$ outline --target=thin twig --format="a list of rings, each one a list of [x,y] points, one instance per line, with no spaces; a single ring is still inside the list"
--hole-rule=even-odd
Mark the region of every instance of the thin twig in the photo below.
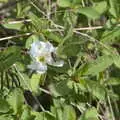
[[[112,119],[113,120],[115,120],[114,112],[113,111],[111,101],[109,96],[107,96],[108,102],[110,108]]]
[[[21,37],[28,36],[32,35],[32,33],[24,33],[26,34],[21,34],[12,36],[0,38],[0,41],[9,40],[10,39],[17,38]]]
[[[79,31],[88,30],[92,30],[103,29],[105,27],[103,26],[94,26],[92,27],[85,27],[79,28],[75,28],[73,29]]]
[[[74,30],[78,31],[91,30],[103,29],[104,28],[104,24],[103,26],[94,26],[88,27],[90,26],[86,27],[82,27],[74,28]],[[15,24],[27,22],[31,22],[31,20],[30,19],[26,19],[24,20],[20,20],[12,21],[4,22],[3,20],[2,24]],[[53,20],[46,18],[49,20],[53,23],[55,24],[53,24],[53,25],[58,28],[63,29],[64,29],[64,27],[60,25],[56,24],[52,21]],[[38,8],[36,9],[40,11],[38,12],[40,12],[46,17],[48,16],[42,11]],[[120,24],[115,25],[118,27],[120,27]],[[45,19],[45,18],[44,17],[44,19]],[[57,32],[57,29],[56,30]],[[59,32],[59,29],[58,30]],[[62,31],[62,30],[61,29],[61,31]]]
[[[108,50],[109,50],[109,47],[108,47],[103,43],[93,37],[88,35],[89,34],[84,33],[74,30],[73,32],[80,35],[85,37],[88,38],[89,41],[98,43],[98,44],[102,46]]]
[[[31,22],[31,20],[29,19],[24,19],[26,20],[21,20],[17,21],[19,20],[15,21],[10,21],[6,24],[15,24],[27,22]],[[5,24],[7,23],[2,23]]]
[[[45,93],[51,96],[53,95],[50,93],[51,92],[47,90],[40,87],[39,88],[40,90]]]
[[[84,27],[74,28],[74,30],[78,31],[91,30],[103,29],[104,28],[104,24],[103,26],[93,26],[89,27],[88,25],[88,27]],[[4,23],[3,21],[3,24],[15,24],[27,22],[31,22],[31,20],[29,19],[25,19],[27,20],[23,20],[17,21],[19,20],[16,21],[12,21],[6,22]],[[53,24],[57,27],[61,29],[56,29],[56,31],[60,31],[59,30],[64,28],[65,27],[55,24]],[[120,27],[120,24],[115,25],[118,27]],[[61,31],[63,31],[62,29]],[[51,30],[52,30],[52,29],[51,28]]]
[[[44,17],[48,17],[47,16],[44,11],[43,11],[38,7],[31,1],[30,3],[35,9],[36,7],[36,11],[37,9]]]
[[[98,43],[98,44],[102,46],[108,50],[109,50],[109,47],[104,44],[98,40],[93,37],[88,35],[89,34],[83,33],[79,31],[80,29],[78,31],[78,27],[76,31],[75,27],[73,30],[74,34],[75,33],[85,37],[88,38],[89,41]],[[28,36],[34,33],[26,33],[24,34],[23,34],[12,36],[1,38],[0,37],[0,41],[11,39],[25,36]],[[58,25],[56,24],[52,21],[51,21],[54,26],[55,27],[61,29],[63,32],[65,28],[63,27],[65,26]],[[51,29],[45,29],[49,31],[51,31],[49,30]],[[120,26],[120,24],[117,25]],[[91,30],[91,27],[90,28]],[[88,28],[87,27],[87,29],[88,29]],[[52,28],[51,30],[52,31]]]

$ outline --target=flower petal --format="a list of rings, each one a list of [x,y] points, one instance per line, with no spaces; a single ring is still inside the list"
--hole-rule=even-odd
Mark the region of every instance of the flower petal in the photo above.
[[[45,51],[50,53],[55,51],[55,49],[53,45],[49,42],[46,42]]]
[[[39,56],[39,45],[38,47],[39,41],[37,41],[33,43],[32,42],[31,47],[29,52],[32,57],[36,57]]]
[[[53,63],[53,58],[51,57],[51,53],[50,53],[46,55],[45,59],[46,63],[50,65],[51,64]]]
[[[59,60],[57,61],[52,63],[51,65],[54,66],[59,67],[63,67],[64,63],[64,61],[63,60]]]
[[[47,70],[47,65],[40,62],[35,62],[35,61],[30,65],[28,65],[28,68],[34,71],[36,71],[41,74],[45,73]]]
[[[55,49],[53,45],[49,42],[37,41],[35,42],[31,45],[30,54],[33,58],[35,57],[46,56],[52,52],[56,50]]]

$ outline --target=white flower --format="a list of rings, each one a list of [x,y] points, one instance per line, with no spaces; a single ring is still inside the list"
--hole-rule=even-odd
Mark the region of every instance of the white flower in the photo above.
[[[36,71],[41,74],[45,73],[47,71],[47,67],[46,64],[42,64],[44,63],[34,61],[31,65],[28,65],[28,68],[34,71]]]
[[[54,60],[53,56],[51,55],[54,54],[56,55],[56,48],[49,42],[36,41],[36,43],[35,41],[32,45],[31,43],[31,47],[29,53],[33,60],[33,63],[27,67],[38,72],[39,73],[45,73],[47,70],[47,64],[59,67],[62,67],[64,63],[64,61],[62,60]]]
[[[47,55],[49,53],[54,52],[55,49],[52,44],[48,42],[37,41],[35,42],[31,45],[30,54],[33,58],[35,58],[41,56]]]

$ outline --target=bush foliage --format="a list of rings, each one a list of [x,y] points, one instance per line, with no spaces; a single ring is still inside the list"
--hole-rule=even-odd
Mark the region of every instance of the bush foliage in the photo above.
[[[0,88],[1,86],[0,95],[0,120],[119,120],[120,118],[120,42],[120,0],[0,0]],[[45,74],[39,74],[27,68],[31,62],[31,58],[29,54],[29,50],[32,43],[37,40],[42,41],[48,41],[57,47],[57,53],[60,59],[64,60],[64,67],[55,67],[47,64],[48,69]]]

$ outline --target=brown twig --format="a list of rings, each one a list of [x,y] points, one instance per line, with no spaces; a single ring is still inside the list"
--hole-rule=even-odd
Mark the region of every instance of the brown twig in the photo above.
[[[26,34],[21,34],[12,36],[0,38],[0,41],[9,40],[10,39],[17,38],[21,37],[28,36],[32,35],[32,33],[24,33]]]

